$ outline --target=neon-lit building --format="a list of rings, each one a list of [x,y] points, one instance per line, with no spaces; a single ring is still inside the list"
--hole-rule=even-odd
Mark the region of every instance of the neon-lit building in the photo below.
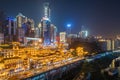
[[[36,27],[35,30],[35,38],[39,38],[40,36],[40,31],[39,27]]]
[[[87,30],[79,32],[81,38],[85,38],[88,37],[88,31]]]
[[[16,20],[17,24],[17,41],[22,42],[23,44],[25,35],[26,28],[26,24],[25,24],[27,21],[27,17],[26,17],[21,13],[19,13],[16,17],[17,22]]]
[[[16,39],[16,31],[17,33],[16,29],[17,29],[16,23],[16,19],[14,18],[8,17],[6,21],[6,26],[4,28],[4,34],[5,38],[4,36],[5,41],[4,39],[5,43],[9,42],[16,41],[17,37]]]
[[[25,32],[23,28],[18,28],[17,31],[17,37],[19,42],[24,43]]]
[[[51,42],[54,43],[56,42],[56,36],[57,30],[56,25],[55,27],[52,23],[50,27],[50,32]]]
[[[51,10],[50,12],[50,6],[48,2],[47,2],[45,3],[44,4],[44,17],[48,18],[49,20],[50,18],[50,14]]]
[[[18,28],[22,27],[22,24],[27,22],[27,17],[26,17],[21,13],[20,13],[16,16],[17,22],[17,27],[20,27]]]
[[[34,37],[34,32],[35,28],[34,27],[34,23],[33,19],[30,19],[26,17],[23,15],[21,14],[23,13],[19,13],[16,17],[17,29],[17,35],[18,41],[24,43],[24,37]]]
[[[71,33],[71,24],[67,24],[66,32],[67,36],[68,38]]]
[[[41,23],[39,23],[38,28],[35,30],[37,31],[36,34],[37,37],[43,38],[43,27]]]
[[[80,30],[79,35],[81,38],[87,38],[88,36],[88,32],[84,27],[83,25],[81,28],[81,32]]]
[[[57,30],[56,25],[55,27],[52,23],[51,25],[50,16],[50,7],[49,3],[45,3],[44,6],[44,16],[41,20],[41,21],[38,26],[38,29],[36,33],[36,37],[40,37],[42,40],[44,45],[50,45],[50,44],[55,42],[56,40],[56,34]]]
[[[30,37],[34,37],[34,33],[35,29],[34,24],[34,20],[32,19],[28,19],[26,23],[24,24],[26,25],[25,28],[22,26],[24,28],[25,32],[25,36]]]
[[[65,43],[66,41],[66,32],[60,32],[60,42]]]
[[[4,34],[2,33],[0,33],[0,44],[4,43]]]
[[[41,27],[42,25],[41,29],[42,27],[41,33],[41,35],[42,33],[41,38],[43,38],[43,41],[44,45],[50,45],[51,43],[51,38],[50,31],[51,23],[49,19],[47,18],[43,18],[41,21]]]
[[[104,40],[106,39],[100,39],[99,42],[101,47],[103,51],[108,51],[116,49],[115,48],[115,41],[110,39]]]
[[[42,22],[38,25],[38,27],[36,31],[36,37],[39,37],[43,39],[43,43],[46,45],[50,45],[51,43],[55,43],[56,41],[56,37],[57,29],[55,25],[51,24],[50,20],[48,18],[44,18],[40,21]]]

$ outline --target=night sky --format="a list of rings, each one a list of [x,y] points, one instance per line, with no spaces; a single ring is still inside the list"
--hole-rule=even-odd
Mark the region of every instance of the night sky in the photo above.
[[[82,25],[84,25],[87,30],[88,30],[90,35],[98,35],[111,36],[115,36],[116,34],[120,34],[120,0],[0,0],[0,10],[4,10],[7,15],[10,16],[14,17],[20,12],[24,15],[30,18],[34,19],[36,26],[39,23],[43,15],[43,3],[46,1],[50,2],[51,8],[51,19],[52,23],[56,25],[58,27],[58,31],[65,31],[65,28],[68,23],[72,24],[72,32],[75,33],[79,32],[81,28]]]

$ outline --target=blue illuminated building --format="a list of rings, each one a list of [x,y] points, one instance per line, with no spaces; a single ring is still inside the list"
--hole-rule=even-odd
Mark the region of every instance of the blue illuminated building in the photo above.
[[[50,45],[51,44],[51,40],[50,29],[51,25],[50,20],[47,19],[49,18],[43,18],[41,22],[42,30],[43,28],[42,33],[43,41],[44,45]]]
[[[49,3],[45,3],[44,6],[44,16],[41,21],[41,22],[38,27],[38,28],[40,31],[39,35],[40,33],[40,38],[42,38],[44,46],[45,45],[51,45],[52,42],[53,44],[56,40],[56,31],[57,31],[56,27],[52,24],[51,25],[50,16],[50,10]]]
[[[16,19],[11,17],[8,17],[5,24],[7,25],[4,27],[4,31],[5,43],[7,41],[12,42],[10,41],[15,41],[16,39],[15,40],[16,32]]]
[[[43,19],[42,17],[40,24],[39,22],[37,29],[36,27],[35,36],[36,38],[40,38],[41,39],[44,46],[46,46],[54,44],[56,41],[56,34],[57,30],[56,26],[51,23],[50,16],[50,6],[48,2],[44,3],[44,14]]]
[[[67,28],[66,33],[67,31],[67,35],[68,37],[71,33],[71,24],[67,24]]]
[[[81,31],[79,33],[81,38],[87,38],[88,36],[88,32],[82,24]]]

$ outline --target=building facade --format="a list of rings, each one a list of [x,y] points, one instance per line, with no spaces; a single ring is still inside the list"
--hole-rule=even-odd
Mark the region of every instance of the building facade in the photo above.
[[[60,32],[60,41],[61,43],[65,43],[66,41],[66,32]]]
[[[6,25],[4,27],[4,42],[6,43],[10,42],[15,41],[17,40],[16,35],[16,31],[17,33],[16,28],[17,30],[16,20],[17,19],[13,18],[8,17],[6,21]]]
[[[41,35],[42,33],[41,38],[43,38],[43,41],[44,45],[50,45],[51,43],[51,37],[50,33],[51,23],[49,19],[47,18],[43,18],[41,21],[41,25],[43,29],[41,31]]]

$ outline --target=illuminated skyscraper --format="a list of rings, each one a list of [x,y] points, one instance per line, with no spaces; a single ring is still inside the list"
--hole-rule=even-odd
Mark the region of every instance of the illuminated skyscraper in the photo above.
[[[51,43],[51,38],[50,31],[51,23],[49,19],[44,17],[43,18],[41,21],[41,29],[42,27],[41,33],[41,35],[42,33],[41,38],[43,38],[44,45],[50,45]]]
[[[40,36],[40,28],[38,27],[36,28],[35,29],[35,38],[39,38]]]
[[[38,26],[38,32],[40,33],[38,33],[40,38],[43,38],[43,27],[41,21]]]
[[[25,31],[25,36],[30,37],[34,37],[34,31],[35,29],[34,24],[34,20],[33,19],[28,19],[26,24],[25,22],[25,25],[27,26],[23,27]]]
[[[8,18],[8,27],[9,29],[8,34],[11,35],[16,35],[16,23],[15,19],[11,18]]]
[[[16,24],[16,19],[14,18],[8,17],[6,21],[6,27],[4,27],[4,30],[5,42],[8,42],[9,40],[9,42],[17,40],[16,39],[16,27],[17,29]]]
[[[81,28],[81,31],[79,33],[80,37],[83,38],[87,38],[88,36],[88,32],[84,27],[83,25]]]
[[[50,44],[55,42],[56,40],[56,33],[57,29],[52,23],[51,25],[50,16],[50,7],[49,3],[45,3],[44,6],[44,16],[41,20],[41,23],[39,23],[38,28],[40,32],[39,33],[39,37],[43,39],[44,46],[45,45],[50,45]]]
[[[34,37],[34,29],[35,31],[34,24],[34,20],[32,19],[30,19],[26,17],[21,13],[20,13],[16,16],[17,28],[17,33],[18,41],[23,42],[24,42],[23,39],[24,41],[24,37]]]
[[[23,25],[25,28],[25,24],[23,23],[27,22],[27,17],[23,16],[22,13],[20,13],[16,16],[17,22],[17,38],[19,42],[23,42],[24,36],[25,36],[25,32],[23,28],[22,29]]]
[[[50,6],[48,2],[47,2],[45,3],[44,4],[44,17],[51,19],[50,18]]]
[[[52,24],[51,23],[50,29],[50,33],[51,41],[52,43],[56,42],[56,36],[57,30],[56,26],[55,26]]]
[[[27,16],[26,18],[23,14],[22,16],[22,13],[20,13],[16,16],[17,20],[17,27],[20,28],[22,27],[22,24],[27,22]]]
[[[66,32],[60,32],[60,42],[65,43],[66,41]]]
[[[66,28],[67,36],[68,38],[71,33],[71,24],[67,24],[67,30]]]
[[[102,50],[107,51],[114,50],[115,48],[115,41],[111,39],[105,39],[107,40],[103,39],[100,39],[99,42],[102,49]]]

